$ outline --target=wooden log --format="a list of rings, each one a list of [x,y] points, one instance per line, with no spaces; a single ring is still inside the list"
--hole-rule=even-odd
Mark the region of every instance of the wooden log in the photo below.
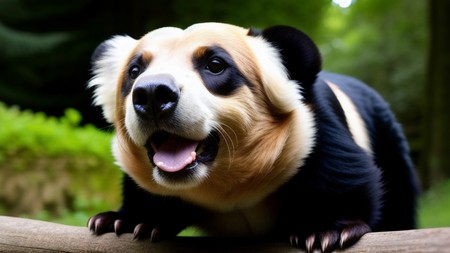
[[[118,237],[113,232],[99,236],[92,235],[90,231],[85,227],[70,226],[29,219],[0,216],[0,252],[8,253],[15,252],[75,252],[149,252],[158,253],[175,252],[194,253],[213,252],[217,253],[224,252],[256,252],[260,253],[271,252],[280,252],[285,253],[302,251],[294,248],[286,241],[262,241],[243,239],[192,237],[180,237],[170,240],[151,244],[148,240],[132,240],[132,234],[124,234]],[[434,228],[432,229],[421,229],[404,231],[371,233],[367,234],[355,245],[344,252],[365,252],[450,252],[450,228]]]

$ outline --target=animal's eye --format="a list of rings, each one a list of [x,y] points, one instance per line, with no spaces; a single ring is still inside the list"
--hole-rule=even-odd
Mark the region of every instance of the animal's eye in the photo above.
[[[222,73],[227,67],[227,66],[226,62],[222,59],[217,57],[213,57],[206,66],[206,69],[213,74],[217,75]]]
[[[137,65],[133,65],[129,68],[128,73],[130,77],[130,78],[135,79],[140,75],[141,70],[139,66]]]

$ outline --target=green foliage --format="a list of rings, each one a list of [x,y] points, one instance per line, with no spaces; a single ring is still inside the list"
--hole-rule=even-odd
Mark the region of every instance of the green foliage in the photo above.
[[[118,208],[120,189],[120,172],[114,164],[110,151],[110,142],[112,135],[101,131],[89,125],[80,128],[81,115],[75,110],[68,108],[62,118],[49,117],[42,113],[34,113],[30,111],[21,111],[17,108],[8,108],[0,102],[0,123],[1,127],[0,138],[0,209],[1,213],[12,215],[28,215],[45,219],[51,216],[55,218],[70,212],[79,219],[70,219],[65,222],[78,224],[80,217],[85,218],[101,210]]]
[[[410,126],[417,126],[421,103],[417,102],[421,100],[425,81],[426,43],[426,2],[402,0],[394,1],[380,0],[378,1],[356,1],[350,8],[343,10],[335,6],[329,8],[324,20],[323,31],[320,38],[325,68],[334,71],[354,76],[370,84],[386,98],[402,121]]]
[[[420,202],[419,215],[419,223],[420,227],[424,228],[433,227],[446,227],[450,226],[450,212],[449,214],[450,206],[450,181],[447,181],[439,185],[436,185],[429,189],[422,197]]]
[[[211,0],[207,1],[195,1],[175,0],[170,7],[178,18],[168,25],[175,25],[184,27],[193,23],[204,22],[221,22],[230,23],[245,27],[265,28],[270,26],[282,24],[297,27],[307,32],[314,37],[321,24],[320,22],[311,22],[311,20],[320,20],[330,4],[330,0],[301,1],[283,0],[274,1],[268,0],[257,0],[241,1],[237,0],[220,2]]]
[[[75,154],[96,156],[105,158],[105,151],[109,145],[110,135],[98,131],[94,126],[88,125],[82,129],[77,127],[81,120],[81,115],[75,110],[71,109],[67,109],[64,116],[60,119],[53,117],[47,117],[43,112],[34,113],[30,111],[21,111],[17,108],[8,108],[4,105],[0,103],[0,125],[2,126],[0,138],[0,162],[4,161],[5,156],[47,156],[52,157]],[[26,168],[16,168],[21,170]]]

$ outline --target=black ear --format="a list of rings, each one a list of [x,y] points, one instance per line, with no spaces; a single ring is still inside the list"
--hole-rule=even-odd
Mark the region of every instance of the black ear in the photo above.
[[[103,57],[106,52],[110,47],[110,44],[108,39],[97,46],[93,53],[91,57],[91,64],[93,65],[99,60]]]
[[[321,57],[318,49],[314,42],[303,32],[290,26],[275,26],[262,30],[250,29],[248,34],[252,36],[262,36],[267,41],[271,43],[274,47],[278,49],[283,60],[283,63],[286,68],[291,79],[299,81],[302,87],[307,90],[313,84],[317,77],[317,76],[321,69]]]

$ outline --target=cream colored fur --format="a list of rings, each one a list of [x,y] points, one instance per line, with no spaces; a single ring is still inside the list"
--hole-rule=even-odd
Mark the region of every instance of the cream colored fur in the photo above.
[[[247,36],[248,30],[234,26],[216,23],[205,23],[192,26],[184,30],[173,28],[164,28],[153,31],[138,40],[127,37],[115,37],[107,42],[111,46],[104,57],[94,65],[94,76],[89,85],[96,88],[96,96],[95,103],[102,106],[106,118],[115,125],[117,136],[113,144],[114,154],[119,165],[143,188],[156,194],[176,196],[209,208],[223,211],[228,210],[252,210],[252,206],[260,206],[267,201],[267,197],[296,173],[301,167],[314,146],[314,117],[309,108],[303,103],[298,84],[288,78],[277,51],[261,37]],[[125,77],[127,62],[136,54],[145,54],[146,59],[151,59],[150,65],[137,80],[145,76],[164,73],[172,75],[180,91],[180,98],[173,116],[178,124],[163,122],[159,127],[165,130],[191,139],[202,140],[214,129],[220,133],[220,141],[218,155],[210,165],[201,164],[194,176],[185,182],[173,183],[160,176],[157,167],[150,163],[143,145],[154,131],[160,130],[151,124],[143,125],[134,112],[130,95],[123,99],[119,99],[122,81]],[[208,91],[192,63],[192,55],[201,54],[206,47],[219,46],[228,52],[250,84],[245,84],[232,94],[225,96],[217,96]],[[264,221],[266,215],[262,215],[256,223]]]
[[[366,126],[358,111],[353,103],[349,97],[335,84],[327,80],[327,83],[337,98],[344,112],[348,125],[350,131],[355,142],[368,153],[372,153],[372,150],[369,137]]]
[[[132,50],[136,45],[137,41],[130,37],[126,36],[116,36],[106,42],[108,47],[111,48],[107,50],[106,54],[99,59],[95,61],[93,68],[94,77],[89,82],[88,87],[95,87],[94,105],[102,106],[104,117],[108,122],[113,123],[114,119],[116,103],[116,95],[119,84],[119,77],[125,69],[125,65]]]

